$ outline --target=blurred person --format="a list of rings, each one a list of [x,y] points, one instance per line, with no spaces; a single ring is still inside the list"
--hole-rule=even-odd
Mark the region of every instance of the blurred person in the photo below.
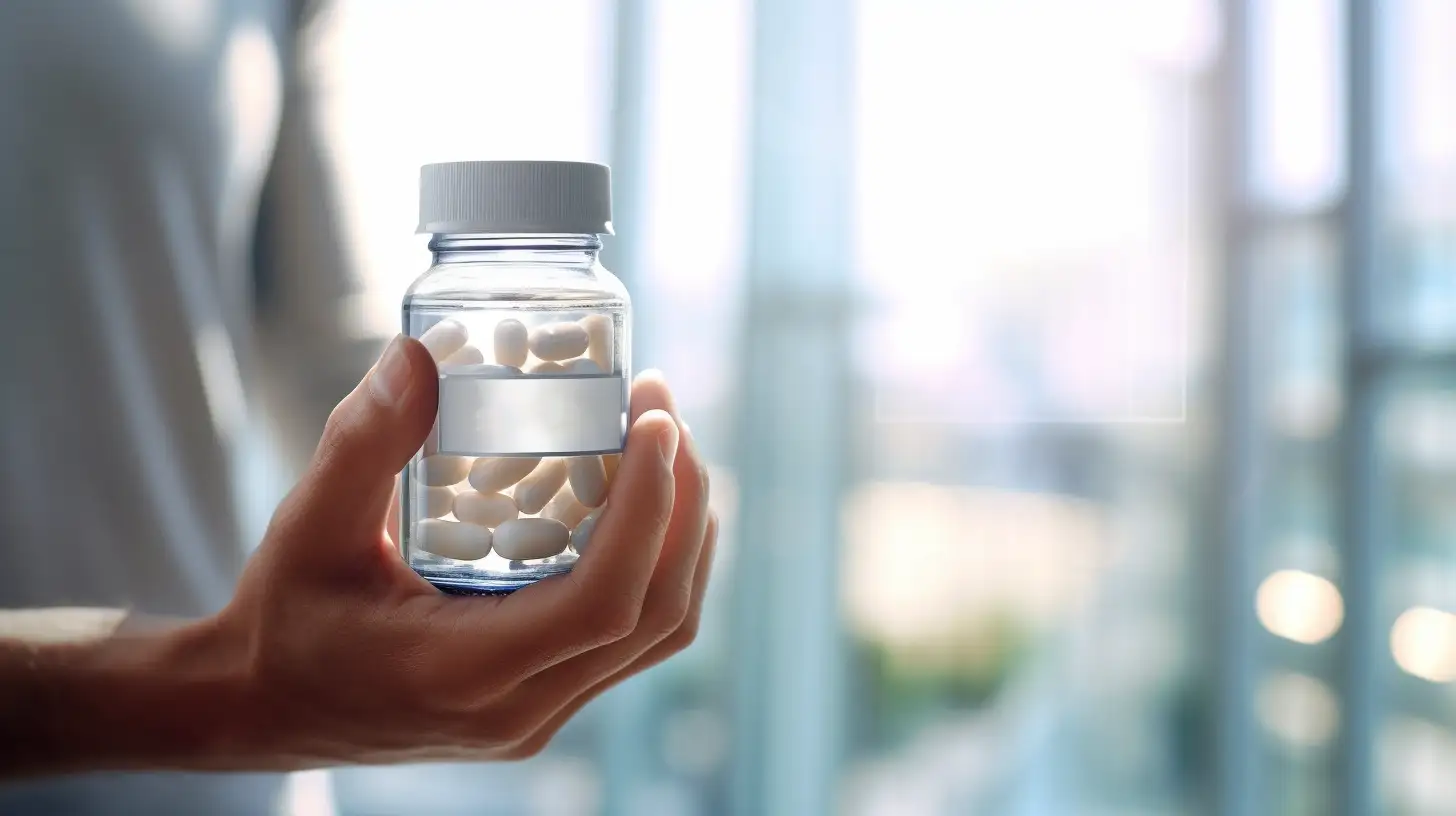
[[[580,619],[577,641],[544,655],[527,635],[539,621],[575,608],[552,594],[589,584],[582,575],[510,600],[463,607],[383,559],[377,478],[402,462],[423,397],[395,410],[358,388],[334,411],[334,433],[274,521],[236,597],[229,603],[247,556],[232,486],[249,408],[262,408],[284,453],[310,452],[334,404],[369,367],[385,340],[351,330],[359,286],[345,270],[299,49],[318,7],[293,0],[8,0],[0,5],[0,373],[0,605],[4,613],[0,705],[5,775],[94,770],[278,770],[331,763],[478,756],[489,741],[443,730],[427,735],[429,718],[384,725],[406,694],[374,696],[382,688],[438,691],[452,712],[461,695],[494,693],[569,656],[602,620]],[[128,774],[79,776],[0,786],[0,813],[266,813],[278,797],[279,776]],[[447,641],[432,625],[453,620],[462,639],[479,623],[480,647],[505,637],[499,672],[483,679],[462,665],[452,685],[421,664]],[[241,738],[216,718],[230,710],[268,733]],[[319,480],[332,473],[364,493],[330,492]],[[239,701],[296,696],[297,709]],[[351,457],[370,464],[357,475],[337,468]],[[528,724],[524,713],[504,725],[518,738]],[[393,348],[395,364],[417,352],[406,342]],[[365,560],[355,564],[323,563],[327,553]],[[612,634],[625,634],[626,617],[607,621]],[[665,389],[652,384],[653,401],[668,408]],[[669,629],[643,612],[645,628]]]

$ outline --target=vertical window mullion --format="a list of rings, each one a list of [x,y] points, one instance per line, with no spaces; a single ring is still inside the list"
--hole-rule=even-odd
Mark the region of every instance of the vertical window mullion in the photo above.
[[[1221,452],[1218,499],[1213,512],[1220,526],[1220,545],[1210,548],[1217,576],[1210,607],[1216,644],[1214,663],[1214,785],[1217,812],[1229,816],[1259,811],[1259,741],[1254,722],[1257,626],[1253,600],[1257,580],[1255,558],[1262,465],[1258,416],[1260,385],[1256,336],[1259,321],[1253,276],[1253,243],[1259,226],[1252,188],[1253,142],[1252,12],[1249,0],[1227,0],[1223,5],[1226,37],[1221,89],[1222,141],[1220,177],[1226,253],[1223,278]]]
[[[1378,811],[1375,747],[1379,728],[1381,670],[1385,663],[1377,599],[1383,566],[1376,540],[1375,490],[1378,470],[1377,431],[1379,390],[1376,372],[1360,363],[1376,344],[1374,322],[1375,272],[1379,254],[1378,168],[1380,125],[1380,10],[1376,0],[1346,0],[1346,143],[1347,191],[1343,202],[1341,226],[1345,409],[1341,429],[1341,460],[1338,490],[1339,524],[1345,619],[1339,638],[1340,657],[1337,681],[1344,709],[1337,750],[1339,796],[1337,800],[1343,816],[1368,816]]]
[[[754,5],[748,256],[737,453],[740,493],[739,525],[732,580],[732,652],[735,656],[731,813],[769,816],[835,812],[843,730],[844,647],[839,614],[840,511],[849,456],[849,328],[845,306],[852,273],[854,4],[830,0],[760,0]]]

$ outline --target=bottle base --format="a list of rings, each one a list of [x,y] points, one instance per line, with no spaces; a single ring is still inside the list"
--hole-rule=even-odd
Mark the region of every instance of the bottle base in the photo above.
[[[442,592],[458,595],[495,595],[508,594],[543,579],[569,572],[575,561],[568,563],[519,564],[511,569],[509,574],[482,575],[480,570],[468,567],[416,566],[414,571]]]

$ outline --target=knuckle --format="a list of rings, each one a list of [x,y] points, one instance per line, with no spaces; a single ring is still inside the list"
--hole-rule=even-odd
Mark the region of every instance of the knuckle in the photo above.
[[[483,672],[468,679],[457,669],[442,668],[461,678],[442,689],[437,689],[434,693],[441,702],[459,713],[473,714],[485,711],[493,707],[506,693],[509,688],[504,672],[495,671]]]
[[[533,758],[541,754],[548,743],[551,735],[544,733],[547,729],[542,730],[532,734],[512,748],[509,753],[509,758],[513,760],[524,760]]]
[[[698,635],[700,627],[700,617],[695,614],[685,619],[679,627],[664,639],[664,646],[674,653],[682,651],[694,643]]]
[[[296,485],[278,503],[270,519],[264,534],[265,541],[285,534],[289,530],[295,527],[304,517],[309,505],[308,497],[301,486]]]
[[[357,422],[354,411],[349,408],[346,401],[341,403],[333,409],[325,424],[315,451],[314,462],[316,466],[334,461],[345,447],[348,438]]]
[[[642,600],[628,593],[622,593],[597,607],[588,607],[591,618],[591,627],[606,643],[622,639],[632,634],[638,628],[642,614]]]
[[[645,615],[640,627],[648,636],[654,642],[663,640],[672,636],[683,624],[687,615],[687,604],[674,601],[660,605],[649,614]]]
[[[510,742],[518,745],[527,742],[534,733],[540,724],[535,717],[528,714],[521,714],[510,719],[507,730],[506,737]]]
[[[689,581],[682,584],[673,595],[666,614],[666,620],[669,625],[663,633],[664,638],[670,636],[681,629],[691,616],[693,599],[692,583]]]
[[[462,672],[456,660],[432,654],[429,659],[420,661],[421,669],[413,672],[415,676],[407,690],[413,700],[430,701],[430,707],[446,716],[459,717],[467,721],[492,721],[502,699],[514,688],[505,671]]]
[[[661,488],[661,494],[653,510],[650,520],[650,534],[655,538],[661,538],[666,535],[671,521],[674,497],[674,487],[669,484]]]
[[[651,523],[660,527],[660,531],[665,530],[666,524],[671,516],[677,488],[676,477],[656,480],[650,488],[651,492],[650,500],[643,503],[644,514]]]
[[[518,707],[495,707],[481,716],[480,736],[489,744],[497,746],[511,746],[512,752],[518,746],[528,741],[536,729],[534,713],[527,706]]]
[[[443,717],[458,716],[475,712],[480,708],[480,696],[474,684],[466,684],[458,682],[442,682],[436,673],[415,672],[405,687],[406,692],[414,699],[422,701],[422,707]]]
[[[331,411],[325,423],[320,440],[320,450],[325,451],[336,448],[341,440],[345,437],[356,422],[356,413],[347,399],[338,403]]]

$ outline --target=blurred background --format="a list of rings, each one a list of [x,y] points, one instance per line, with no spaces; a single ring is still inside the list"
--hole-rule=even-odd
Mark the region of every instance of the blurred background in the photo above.
[[[1456,4],[1445,0],[452,0],[337,0],[309,20],[298,77],[309,87],[330,190],[323,201],[358,289],[347,308],[360,337],[394,333],[402,291],[429,261],[414,227],[418,165],[452,159],[567,158],[612,164],[617,214],[606,261],[634,293],[637,367],[663,368],[710,459],[724,535],[701,638],[689,652],[595,702],[540,757],[520,765],[356,769],[296,776],[289,806],[301,816],[344,814],[1456,814],[1456,227]],[[250,446],[246,498],[258,531],[287,482],[264,444]]]

